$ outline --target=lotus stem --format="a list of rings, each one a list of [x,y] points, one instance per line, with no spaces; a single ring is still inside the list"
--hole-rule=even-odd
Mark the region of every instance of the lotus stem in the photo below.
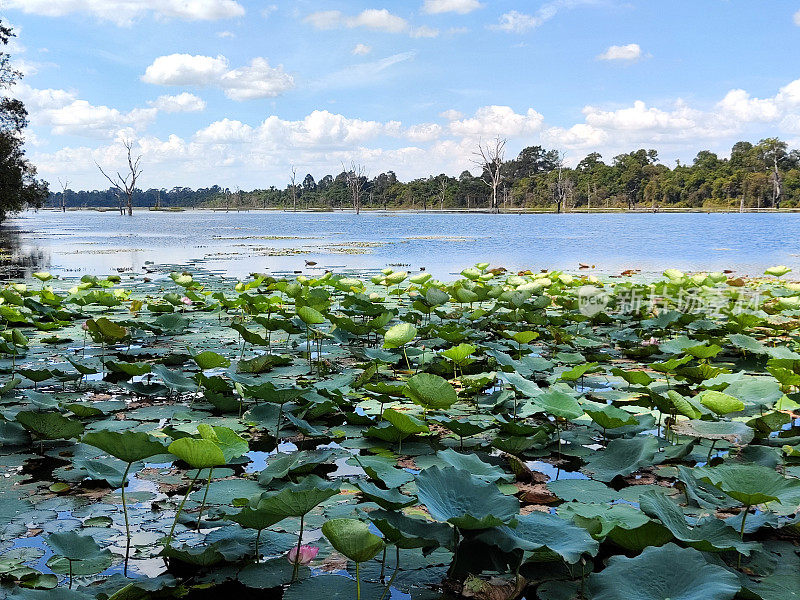
[[[126,548],[124,568],[123,573],[126,578],[127,576],[128,565],[129,559],[129,554],[131,542],[131,537],[125,490],[126,489],[128,473],[133,463],[128,463],[124,472],[122,480],[121,494],[126,534]]]
[[[165,549],[170,547],[174,532],[176,526],[180,515],[187,500],[189,495],[193,489],[194,485],[200,474],[200,470],[198,470],[196,475],[192,480],[182,501],[179,506],[177,511],[169,533],[165,542]]]
[[[258,563],[260,562],[260,556],[259,547],[260,537],[262,530],[263,529],[258,529],[256,538],[255,543],[255,562]]]
[[[298,575],[300,563],[300,548],[302,543],[302,539],[304,527],[304,519],[305,515],[302,515],[300,519],[300,527],[298,537],[298,541],[296,549],[296,556],[293,568],[292,582],[296,581]]]
[[[395,570],[385,587],[379,599],[379,600],[383,600],[386,595],[390,590],[392,584],[395,578],[399,571],[400,567],[400,550],[399,546],[395,546],[396,550],[396,565]]]
[[[360,563],[356,561],[356,572],[357,594],[357,600],[361,600],[361,596],[360,575]]]
[[[740,539],[744,540],[743,539],[744,534],[745,530],[746,518],[749,511],[750,507],[749,505],[745,506],[742,516],[742,519],[740,531]],[[739,553],[737,559],[737,569],[741,567],[741,553]]]
[[[197,531],[200,531],[201,518],[206,501],[208,493],[213,472],[213,467],[209,468],[209,473],[205,489],[197,519]]]

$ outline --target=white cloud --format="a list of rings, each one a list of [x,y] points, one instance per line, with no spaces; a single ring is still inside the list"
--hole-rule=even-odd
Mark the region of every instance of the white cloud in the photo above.
[[[363,56],[368,54],[372,52],[372,47],[361,43],[359,43],[352,49],[352,54],[358,56]]]
[[[411,60],[416,56],[416,51],[410,51],[393,55],[380,59],[349,66],[337,71],[327,73],[311,84],[311,88],[328,90],[339,88],[355,87],[367,85],[373,85],[377,82],[380,75],[395,65]]]
[[[422,123],[424,124],[415,125],[410,127],[405,130],[404,135],[406,138],[414,142],[429,142],[440,138],[443,132],[443,129],[440,125],[431,123]]]
[[[571,9],[586,5],[594,5],[599,4],[601,0],[553,0],[541,6],[533,15],[513,10],[502,15],[498,23],[494,25],[489,26],[490,29],[511,33],[522,34],[540,26],[555,17],[560,10],[565,9]]]
[[[216,36],[221,39],[231,39],[236,37],[236,34],[230,31],[224,30],[226,31],[223,31],[217,32]]]
[[[603,53],[597,56],[598,60],[632,62],[639,60],[644,56],[639,45],[634,43],[625,45],[612,45]]]
[[[152,64],[148,66],[142,78],[144,82],[157,85],[177,86],[181,85],[194,86],[206,86],[211,85],[219,79],[228,69],[228,62],[226,58],[220,55],[215,58],[207,56],[183,54],[173,54],[156,58]]]
[[[438,14],[452,12],[460,14],[467,14],[484,6],[477,0],[425,0],[423,7],[423,12],[430,14]]]
[[[253,58],[249,66],[242,67],[229,71],[222,76],[220,84],[229,98],[239,101],[274,97],[278,96],[294,87],[294,78],[285,72],[282,66],[272,68],[266,58]]]
[[[266,58],[259,57],[252,59],[250,65],[230,70],[228,60],[223,56],[214,57],[184,54],[174,54],[157,58],[146,70],[141,79],[147,83],[169,86],[217,87],[223,90],[228,97],[236,101],[275,97],[293,88],[294,80],[292,76],[284,71],[282,65],[272,68]]]
[[[542,21],[536,16],[526,14],[513,10],[501,16],[498,24],[491,27],[494,29],[511,33],[522,34],[541,25]]]
[[[462,119],[465,116],[461,112],[453,109],[449,109],[440,113],[439,116],[449,121],[454,121]]]
[[[505,106],[487,106],[477,110],[474,117],[466,119],[450,121],[449,128],[454,135],[466,137],[492,137],[496,136],[511,137],[520,137],[534,133],[540,129],[544,120],[543,116],[532,108],[524,114],[515,113],[511,107]]]
[[[92,105],[88,101],[77,98],[74,93],[58,89],[35,89],[25,84],[20,84],[14,88],[16,95],[25,102],[33,126],[49,128],[52,135],[70,135],[94,138],[104,138],[113,137],[125,129],[142,130],[154,120],[158,112],[156,108],[136,108],[127,112],[101,105]]]
[[[265,18],[269,18],[272,14],[278,10],[278,6],[274,4],[273,4],[266,7],[261,10],[261,15]]]
[[[798,10],[795,14],[794,12],[793,20],[795,25],[800,26],[800,10]]]
[[[688,158],[701,146],[719,150],[739,139],[755,139],[769,135],[800,135],[800,78],[763,98],[735,88],[722,96],[718,102],[704,105],[677,100],[655,106],[640,100],[621,106],[585,106],[578,121],[559,126],[545,123],[544,117],[532,107],[518,112],[507,106],[483,106],[467,117],[454,110],[442,112],[443,123],[383,121],[358,118],[319,109],[293,121],[274,114],[257,123],[229,117],[213,121],[185,139],[174,135],[158,138],[147,135],[147,128],[160,110],[167,110],[167,102],[154,101],[149,108],[124,111],[88,103],[67,90],[37,90],[20,85],[18,95],[30,109],[35,142],[45,126],[50,132],[108,139],[96,148],[67,148],[49,153],[41,151],[47,145],[31,146],[31,158],[43,174],[62,174],[68,170],[83,187],[103,186],[92,161],[112,167],[121,155],[112,140],[122,135],[135,135],[144,154],[147,173],[155,185],[209,185],[215,183],[255,187],[283,182],[291,160],[316,176],[337,171],[342,161],[356,160],[365,164],[373,175],[391,168],[404,180],[442,172],[456,174],[468,167],[477,142],[499,135],[509,139],[509,157],[525,146],[539,144],[568,152],[568,164],[573,164],[588,152],[599,151],[607,158],[637,148],[658,148],[664,162],[674,157]]]
[[[343,27],[350,28],[362,28],[390,33],[402,33],[409,30],[409,24],[405,19],[393,14],[386,9],[367,9],[355,16],[346,16],[339,10],[321,11],[310,14],[303,20],[319,30],[329,30]]]
[[[206,109],[206,102],[197,96],[187,92],[176,95],[163,95],[148,104],[160,111],[168,113],[191,112],[200,112]]]
[[[244,8],[237,0],[9,0],[6,7],[19,9],[26,13],[54,17],[61,17],[71,14],[88,14],[105,21],[109,21],[121,26],[130,26],[138,19],[148,14],[164,19],[178,19],[190,21],[212,21],[243,16],[245,12]]]
[[[410,33],[411,37],[416,38],[434,38],[438,37],[440,33],[439,29],[433,28],[424,25],[419,27],[412,29]]]

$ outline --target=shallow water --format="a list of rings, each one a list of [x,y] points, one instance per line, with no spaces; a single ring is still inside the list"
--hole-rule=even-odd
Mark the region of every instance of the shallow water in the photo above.
[[[766,267],[781,264],[800,270],[800,214],[702,214],[541,214],[515,215],[410,213],[367,213],[356,216],[350,213],[217,212],[206,211],[166,212],[137,212],[131,219],[112,212],[79,211],[71,212],[40,211],[23,213],[1,228],[17,264],[22,264],[29,270],[46,269],[59,274],[75,275],[147,270],[147,264],[196,266],[238,278],[253,272],[285,273],[300,270],[311,273],[349,268],[378,269],[389,266],[414,271],[422,267],[441,279],[477,262],[485,261],[511,269],[532,268],[577,270],[580,263],[596,266],[597,271],[612,273],[634,268],[653,273],[671,267],[692,271],[733,269],[742,274],[761,274]],[[306,261],[318,263],[307,267]]]

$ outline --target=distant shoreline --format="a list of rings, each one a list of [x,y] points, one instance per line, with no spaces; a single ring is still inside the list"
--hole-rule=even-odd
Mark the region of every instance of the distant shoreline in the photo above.
[[[492,213],[490,209],[430,209],[426,210],[405,208],[390,209],[362,208],[360,213],[381,214],[401,213],[418,214],[512,214],[518,215],[539,214],[650,214],[732,213],[780,214],[800,213],[800,208],[746,208],[742,211],[728,208],[689,208],[665,207],[654,210],[650,208],[627,209],[623,208],[588,208],[584,207],[558,213],[554,210],[545,209],[511,208],[500,209],[498,213]],[[331,214],[335,213],[346,214],[355,214],[353,209],[338,210],[318,209],[299,209],[295,211],[282,208],[258,208],[252,207],[235,209],[211,208],[174,207],[157,209],[142,207],[135,207],[134,212],[148,212],[171,213],[194,212],[233,213],[290,213]],[[68,207],[65,212],[102,212],[119,213],[118,207]],[[39,209],[31,209],[24,212],[62,212],[61,208],[44,207]]]

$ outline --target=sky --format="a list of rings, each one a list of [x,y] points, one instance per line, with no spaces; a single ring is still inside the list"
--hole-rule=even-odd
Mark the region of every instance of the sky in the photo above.
[[[26,152],[54,190],[67,180],[71,189],[108,188],[97,166],[112,172],[123,167],[125,140],[142,156],[141,188],[206,187],[215,184],[244,190],[287,186],[293,167],[318,179],[357,162],[372,176],[391,169],[403,180],[472,169],[476,145],[499,136],[508,140],[506,158],[512,158],[524,147],[537,144],[564,152],[565,163],[573,165],[590,152],[600,152],[608,163],[621,152],[654,147],[663,163],[690,162],[699,150],[709,149],[726,157],[733,142],[776,136],[800,147],[800,0],[548,0],[2,0],[0,17],[18,33],[7,50],[26,77],[7,93],[23,100],[31,113]]]

